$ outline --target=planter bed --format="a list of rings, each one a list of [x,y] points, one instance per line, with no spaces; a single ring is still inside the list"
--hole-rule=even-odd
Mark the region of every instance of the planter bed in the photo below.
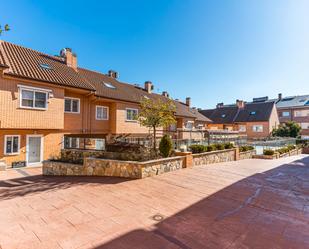
[[[210,164],[218,163],[222,162],[235,161],[237,158],[237,154],[238,149],[234,148],[232,149],[220,150],[216,151],[206,152],[197,154],[193,154],[193,166],[203,165]]]
[[[287,157],[300,154],[302,153],[302,150],[298,148],[299,149],[295,149],[283,154],[279,154],[277,151],[274,155],[253,155],[253,157],[251,158],[260,159],[276,159],[280,158]]]
[[[176,156],[178,157],[173,157],[143,162],[129,161],[112,160],[108,159],[92,158],[85,158],[83,165],[72,164],[64,162],[50,161],[43,161],[43,175],[62,176],[109,176],[131,178],[138,179],[161,174],[172,171],[178,170],[185,167],[185,156]]]
[[[253,157],[255,154],[256,156],[256,150],[251,150],[247,151],[241,152],[239,154],[239,160],[248,159],[254,158]]]

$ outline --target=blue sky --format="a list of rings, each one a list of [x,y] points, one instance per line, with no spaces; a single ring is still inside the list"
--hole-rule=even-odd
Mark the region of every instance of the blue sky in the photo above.
[[[190,95],[194,106],[205,108],[213,108],[217,102],[232,103],[237,99],[250,100],[254,97],[265,96],[275,97],[280,91],[284,95],[309,94],[309,1],[305,0],[191,0],[169,0],[59,1],[17,1],[12,0],[1,3],[0,24],[9,23],[13,30],[4,34],[0,38],[50,54],[58,54],[61,48],[70,47],[77,53],[79,66],[106,73],[110,68],[120,72],[120,81],[142,84],[148,79],[154,83],[156,92],[168,91],[174,98],[184,99]]]

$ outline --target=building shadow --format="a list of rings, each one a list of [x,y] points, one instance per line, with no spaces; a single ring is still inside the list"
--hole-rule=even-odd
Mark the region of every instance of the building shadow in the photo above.
[[[265,172],[256,174],[239,181],[223,189],[170,217],[165,218],[149,231],[141,229],[132,231],[95,248],[100,249],[113,249],[136,248],[140,249],[191,248],[197,249],[214,248],[268,248],[309,248],[309,157],[304,158],[278,167]]]
[[[81,176],[83,177],[75,176],[51,176],[36,175],[32,176],[28,176],[6,180],[0,181],[0,200],[10,199],[12,198],[24,196],[31,194],[47,191],[51,191],[56,190],[69,188],[77,186],[86,185],[102,185],[117,184],[133,180],[133,179],[122,178],[114,177],[93,177]]]

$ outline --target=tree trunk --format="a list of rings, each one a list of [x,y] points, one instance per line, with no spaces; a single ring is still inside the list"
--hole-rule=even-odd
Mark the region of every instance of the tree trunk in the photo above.
[[[153,130],[153,140],[154,138],[153,144],[153,148],[155,152],[156,150],[156,128],[154,125]]]

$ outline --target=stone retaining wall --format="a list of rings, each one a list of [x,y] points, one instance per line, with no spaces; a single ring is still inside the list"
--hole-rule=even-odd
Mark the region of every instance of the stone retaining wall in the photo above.
[[[280,158],[287,157],[300,154],[302,153],[302,149],[298,148],[300,149],[295,149],[288,152],[280,155],[277,151],[274,155],[253,155],[253,157],[251,158],[260,159],[276,159]]]
[[[230,149],[219,151],[208,152],[197,154],[193,154],[193,166],[203,165],[216,163],[232,161],[235,161],[238,155],[235,154],[237,154],[237,150],[234,148],[235,149]]]
[[[63,162],[49,161],[43,161],[43,175],[66,176],[111,176],[118,177],[135,178],[135,179],[158,175],[168,172],[178,170],[186,166],[184,164],[185,157],[171,157],[173,158],[162,159],[143,162],[124,161],[104,159],[94,158],[85,158],[83,165],[72,164]]]
[[[240,152],[239,155],[239,160],[248,159],[254,158],[253,157],[253,155],[256,155],[256,150],[249,150],[251,151]]]

